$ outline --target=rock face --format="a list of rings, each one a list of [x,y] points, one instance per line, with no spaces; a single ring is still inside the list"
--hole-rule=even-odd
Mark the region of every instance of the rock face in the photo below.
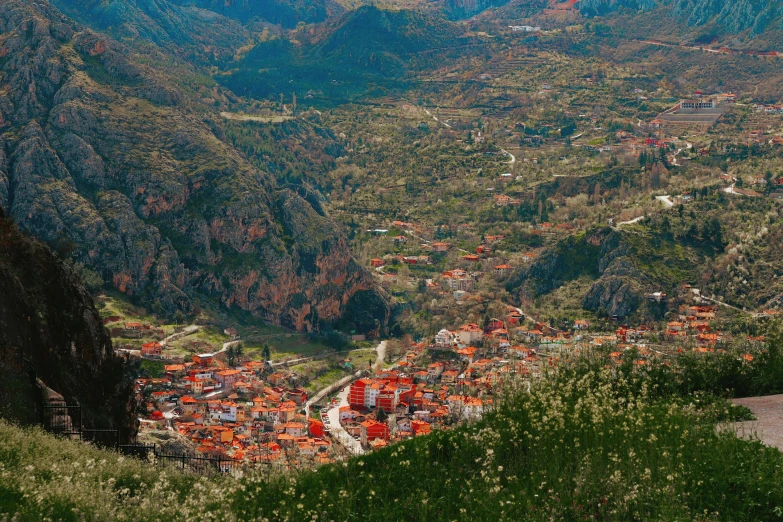
[[[647,10],[654,8],[656,4],[655,0],[581,0],[579,4],[579,8],[583,15],[589,16],[604,15],[615,11],[619,9],[624,9]]]
[[[492,7],[499,7],[508,4],[510,0],[446,0],[444,3],[444,11],[450,19],[460,19],[469,18]]]
[[[118,428],[124,441],[132,439],[136,431],[132,382],[126,361],[113,352],[111,341],[91,298],[76,273],[43,244],[24,235],[0,214],[0,346],[4,348],[20,348],[32,362],[40,379],[48,386],[64,396],[69,404],[79,403],[82,407],[82,421],[86,427]]]
[[[514,273],[507,283],[507,289],[520,300],[529,300],[543,296],[565,284],[584,277],[592,280],[591,286],[582,299],[582,307],[587,310],[606,314],[610,316],[627,317],[640,313],[644,318],[660,316],[662,310],[660,306],[649,304],[644,294],[656,291],[669,291],[680,282],[676,277],[666,280],[660,276],[660,263],[665,263],[669,252],[663,252],[659,259],[652,259],[648,252],[662,249],[660,239],[651,237],[642,233],[602,228],[566,238],[546,250],[529,266]],[[693,265],[687,260],[676,259],[672,255],[672,262],[686,267]]]
[[[299,22],[316,23],[325,20],[329,14],[339,14],[344,9],[338,3],[321,0],[172,0],[172,3],[187,6],[193,6],[201,9],[214,11],[222,15],[245,23],[255,21],[261,21],[288,28],[294,28]]]
[[[240,22],[220,15],[212,11],[195,7],[189,2],[180,2],[165,0],[52,0],[53,4],[68,16],[97,30],[110,31],[112,35],[120,39],[140,39],[168,49],[175,47],[187,52],[190,56],[210,60],[229,58],[233,55],[234,50],[243,45],[252,37]]]
[[[331,221],[296,194],[280,189],[272,175],[254,166],[214,134],[207,110],[179,88],[164,72],[133,61],[132,51],[104,36],[78,26],[44,0],[10,0],[0,5],[0,130],[0,205],[26,230],[50,244],[71,246],[73,257],[122,292],[164,314],[193,310],[193,295],[198,292],[229,307],[235,306],[269,322],[308,331],[344,320],[348,304],[358,291],[379,294],[368,271],[355,264],[345,241]],[[384,330],[389,313],[377,308],[379,322]]]
[[[739,33],[749,29],[754,34],[759,34],[769,29],[783,29],[783,7],[780,3],[766,0],[739,0],[733,1],[725,0],[721,1],[711,0],[673,0],[673,15],[685,19],[689,25],[704,25],[713,21],[731,33]]]
[[[650,10],[660,6],[672,17],[684,22],[691,27],[712,24],[731,34],[737,34],[749,30],[754,36],[771,29],[783,30],[783,4],[766,0],[603,0],[581,0],[579,6],[582,13],[588,16],[605,15],[620,9]]]

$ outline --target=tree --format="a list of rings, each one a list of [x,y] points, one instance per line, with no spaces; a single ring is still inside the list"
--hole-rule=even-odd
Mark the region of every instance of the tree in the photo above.
[[[179,325],[185,321],[186,317],[184,313],[180,310],[177,310],[174,315],[175,324],[178,329]]]
[[[227,349],[226,353],[229,367],[233,367],[235,363],[235,358],[236,356],[233,345]]]
[[[271,352],[270,348],[268,344],[264,344],[262,348],[262,356],[265,361],[269,361],[271,358]]]
[[[385,411],[381,408],[378,408],[376,412],[376,418],[377,422],[381,422],[381,423],[385,422],[388,418],[388,416]]]
[[[242,343],[237,343],[235,349],[235,355],[236,357],[239,361],[241,364],[241,360],[243,353],[243,347]]]

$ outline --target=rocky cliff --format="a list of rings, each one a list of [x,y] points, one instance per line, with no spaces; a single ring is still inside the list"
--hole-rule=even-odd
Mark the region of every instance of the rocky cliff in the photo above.
[[[579,7],[582,13],[588,16],[605,15],[621,9],[626,9],[647,11],[660,7],[663,14],[692,26],[711,25],[728,33],[737,34],[750,30],[751,35],[758,35],[768,30],[783,30],[783,5],[779,2],[764,0],[580,0]]]
[[[124,441],[135,436],[134,400],[129,367],[113,350],[111,341],[91,298],[73,269],[50,251],[47,246],[22,234],[0,211],[0,347],[8,358],[15,357],[14,348],[18,348],[32,362],[40,379],[48,386],[64,396],[68,404],[82,404],[82,421],[86,427],[119,428]]]
[[[107,33],[121,41],[159,46],[169,52],[175,51],[188,57],[209,61],[220,61],[231,58],[236,50],[251,39],[250,33],[240,22],[211,11],[167,0],[52,0],[53,5],[71,18],[94,29]]]
[[[507,289],[521,301],[542,297],[570,281],[585,278],[593,282],[581,301],[583,309],[612,316],[627,317],[639,313],[646,318],[660,318],[661,307],[647,302],[645,294],[658,291],[671,293],[680,282],[695,279],[700,263],[696,252],[682,247],[669,239],[660,237],[641,227],[637,227],[632,230],[601,228],[565,238],[547,249],[530,265],[515,272],[507,283]]]
[[[299,22],[314,23],[323,21],[330,15],[341,14],[344,9],[339,3],[322,0],[170,0],[175,4],[195,7],[216,12],[244,23],[259,21],[279,25],[285,28],[294,28]]]
[[[193,310],[192,297],[197,292],[230,307],[237,306],[266,321],[308,331],[343,319],[353,295],[378,295],[370,274],[354,262],[344,240],[329,219],[321,215],[299,196],[280,189],[272,175],[252,164],[214,133],[220,129],[208,109],[170,78],[165,68],[149,66],[138,52],[71,21],[45,0],[10,0],[0,5],[0,203],[21,227],[51,244],[71,244],[74,258],[133,299],[154,305],[159,314]],[[380,330],[386,326],[388,308],[374,306]]]
[[[447,16],[452,19],[462,19],[471,17],[493,7],[499,7],[508,4],[510,0],[445,0],[443,9]]]

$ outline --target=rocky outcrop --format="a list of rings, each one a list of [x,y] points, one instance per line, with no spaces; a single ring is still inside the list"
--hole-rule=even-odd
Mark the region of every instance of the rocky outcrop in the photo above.
[[[624,317],[640,314],[646,318],[659,318],[663,310],[660,306],[649,304],[644,295],[656,291],[670,292],[682,281],[676,278],[696,268],[693,261],[684,254],[676,255],[670,254],[669,249],[674,247],[667,240],[639,230],[618,230],[610,228],[601,228],[569,237],[544,250],[530,266],[522,268],[512,275],[507,284],[507,289],[521,301],[539,298],[571,281],[586,278],[592,280],[591,287],[581,299],[582,308],[590,311],[611,316]],[[667,268],[673,268],[672,277],[668,276]]]
[[[446,0],[444,3],[444,11],[448,17],[455,20],[469,18],[486,10],[492,7],[499,7],[508,4],[510,0]]]
[[[750,29],[753,34],[760,34],[768,29],[783,29],[783,6],[778,2],[773,2],[765,0],[725,0],[721,1],[709,0],[673,0],[673,15],[684,20],[691,26],[702,25],[713,22],[722,27],[728,32],[736,34]]]
[[[238,22],[212,11],[195,7],[191,3],[164,0],[53,0],[54,5],[70,17],[97,30],[109,32],[117,39],[139,39],[170,50],[174,48],[183,53],[206,61],[223,60],[231,57],[236,49],[247,43],[251,37],[249,32]]]
[[[581,0],[579,3],[579,8],[582,14],[586,16],[593,16],[604,15],[615,11],[619,9],[646,10],[653,9],[656,5],[656,0]]]
[[[206,10],[210,10],[245,24],[252,22],[263,22],[281,26],[288,29],[296,27],[299,22],[312,23],[322,22],[330,15],[339,15],[345,10],[339,3],[320,0],[267,0],[263,1],[247,0],[170,0],[173,5],[190,6]]]
[[[127,441],[135,436],[134,400],[129,368],[124,359],[115,354],[111,341],[91,298],[74,270],[51,252],[47,246],[22,234],[0,211],[0,347],[6,350],[17,347],[32,363],[40,380],[63,396],[68,404],[82,404],[82,423],[89,428],[119,428],[122,440]]]
[[[662,12],[690,26],[700,26],[712,24],[730,34],[738,34],[748,30],[754,35],[758,35],[770,29],[783,30],[783,4],[764,0],[616,0],[581,0],[579,4],[580,11],[587,16],[606,15],[622,9],[648,11],[658,7],[662,7]]]
[[[360,291],[380,296],[368,271],[356,264],[345,241],[331,221],[299,195],[279,188],[272,174],[253,165],[218,137],[202,115],[208,110],[180,89],[164,72],[135,61],[130,50],[103,35],[82,28],[62,16],[45,1],[10,0],[0,6],[0,71],[9,88],[0,92],[0,106],[5,124],[0,130],[0,203],[23,229],[53,245],[66,246],[74,259],[101,275],[106,283],[162,314],[192,310],[195,292],[211,298],[228,307],[238,307],[261,319],[305,331],[317,330],[321,324],[342,322],[354,294]],[[378,323],[367,327],[382,332],[386,319],[378,310]]]

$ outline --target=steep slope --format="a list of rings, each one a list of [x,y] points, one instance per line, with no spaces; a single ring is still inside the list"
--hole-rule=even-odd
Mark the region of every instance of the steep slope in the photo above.
[[[276,0],[272,1],[264,0],[171,0],[175,3],[184,6],[192,6],[213,11],[227,17],[246,23],[256,21],[261,21],[291,29],[300,22],[311,23],[323,22],[330,14],[341,14],[339,4],[333,3],[328,3],[324,0]]]
[[[510,0],[445,0],[443,9],[447,16],[452,19],[462,19],[471,17],[493,7],[499,7],[508,4]]]
[[[697,250],[683,246],[677,242],[640,226],[625,230],[604,228],[568,237],[545,250],[532,264],[517,271],[507,283],[507,289],[520,300],[530,300],[544,296],[567,282],[586,277],[593,283],[582,299],[582,307],[587,310],[606,314],[610,316],[628,317],[638,313],[647,319],[659,319],[664,310],[660,306],[647,303],[644,294],[659,291],[672,294],[676,286],[684,281],[692,281],[698,278],[697,267],[701,266],[703,257]]]
[[[115,38],[137,44],[153,44],[171,51],[187,52],[188,56],[211,61],[230,58],[238,48],[250,41],[250,34],[239,22],[205,9],[201,9],[185,3],[180,4],[169,0],[53,0],[52,3],[70,17],[99,31],[108,32]]]
[[[408,10],[386,10],[371,6],[365,6],[348,13],[331,23],[297,32],[292,40],[277,38],[258,44],[240,61],[232,65],[232,70],[220,80],[237,94],[263,98],[293,89],[298,92],[317,91],[322,100],[334,103],[347,100],[366,92],[368,86],[379,86],[383,89],[393,89],[412,79],[406,77],[411,70],[418,73],[437,63],[440,58],[439,49],[458,46],[470,42],[462,37],[462,30],[456,25],[442,18],[421,12]]]
[[[752,35],[759,35],[769,30],[783,30],[783,5],[765,0],[604,0],[580,0],[579,7],[582,13],[589,16],[603,15],[624,9],[648,11],[660,7],[665,15],[691,26],[710,26],[730,34],[738,34],[747,31]]]
[[[318,329],[320,323],[342,320],[349,300],[360,290],[376,293],[370,274],[353,261],[346,243],[331,223],[295,194],[278,187],[271,175],[253,166],[214,134],[220,131],[206,110],[174,86],[163,70],[133,62],[130,50],[103,36],[75,25],[45,1],[12,0],[0,6],[0,67],[3,73],[0,100],[3,150],[0,159],[0,203],[23,228],[52,244],[66,242],[74,244],[73,256],[130,297],[155,304],[160,313],[194,309],[190,296],[196,291],[229,307],[236,306],[266,320],[304,330]],[[384,327],[388,311],[385,306],[371,308],[378,321],[376,332]]]
[[[4,356],[4,365],[12,366],[17,356],[13,349],[17,348],[32,362],[40,379],[48,386],[64,396],[69,404],[82,404],[82,421],[87,427],[120,428],[124,441],[135,436],[135,425],[132,384],[127,363],[113,351],[111,340],[90,297],[76,273],[43,244],[23,235],[0,211],[0,351]],[[4,390],[13,383],[5,378],[0,383],[0,396],[7,396]],[[36,409],[35,402],[15,405],[18,410]]]

